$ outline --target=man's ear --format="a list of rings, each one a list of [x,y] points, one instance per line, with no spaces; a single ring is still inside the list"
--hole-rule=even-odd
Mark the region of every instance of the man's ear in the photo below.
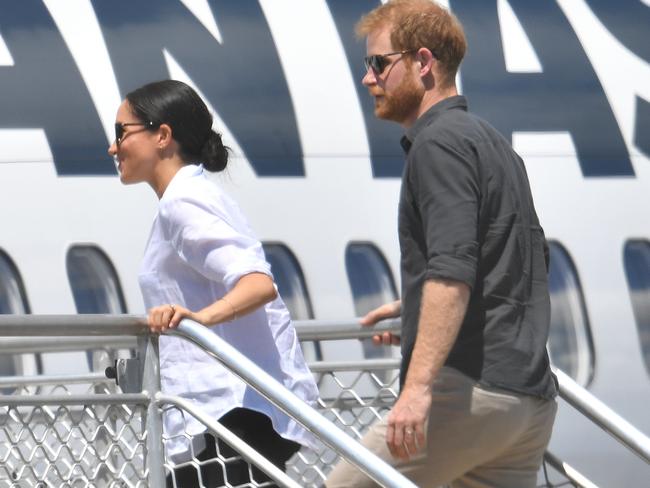
[[[166,149],[173,140],[173,136],[171,127],[167,124],[160,124],[158,131],[158,145],[160,149]]]
[[[432,52],[428,49],[423,47],[418,50],[416,54],[416,61],[419,65],[419,72],[422,77],[426,76],[430,73],[433,74],[434,64],[437,61]]]

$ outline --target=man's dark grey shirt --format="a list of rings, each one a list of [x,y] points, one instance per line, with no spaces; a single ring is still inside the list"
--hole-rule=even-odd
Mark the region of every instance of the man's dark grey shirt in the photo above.
[[[550,303],[547,282],[547,250],[545,238],[536,214],[524,165],[507,140],[485,121],[467,112],[465,97],[454,96],[438,103],[421,116],[401,140],[407,157],[402,183],[399,212],[399,235],[401,251],[402,295],[402,355],[401,382],[405,380],[417,333],[423,285],[428,279],[447,279],[466,283],[472,289],[468,309],[459,334],[446,363],[483,384],[550,399],[557,393],[546,350],[550,311]]]

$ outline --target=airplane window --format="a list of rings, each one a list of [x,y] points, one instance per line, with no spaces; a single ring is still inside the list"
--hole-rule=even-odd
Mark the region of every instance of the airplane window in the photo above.
[[[355,303],[355,312],[357,316],[362,316],[371,310],[383,304],[397,299],[397,293],[391,272],[384,257],[373,244],[353,243],[346,248],[346,268]]]
[[[641,348],[646,368],[650,375],[650,241],[642,240],[631,240],[626,243],[624,250],[624,259],[625,267],[635,319],[637,324]]]
[[[23,283],[18,270],[11,259],[4,252],[0,251],[0,314],[28,314],[30,312]],[[40,370],[40,356],[32,354],[22,354],[18,355],[6,354],[0,354],[0,376],[9,376],[29,374],[34,374]],[[1,389],[2,394],[10,394],[12,389]]]
[[[9,257],[0,250],[0,314],[22,314],[29,313],[22,280],[15,266]]]
[[[583,296],[577,273],[569,254],[559,243],[549,242],[550,254],[549,287],[551,302],[551,319],[548,343],[549,354],[553,364],[582,385],[587,385],[591,379],[593,368],[593,345]]]
[[[110,314],[126,313],[126,307],[120,284],[114,268],[107,256],[99,248],[92,246],[74,246],[68,251],[66,263],[68,276],[74,299],[77,312],[81,314],[91,314],[95,313]]]
[[[117,314],[126,313],[126,305],[118,278],[115,269],[106,254],[97,247],[80,245],[71,247],[67,255],[66,264],[68,277],[77,311],[80,314]],[[91,371],[107,360],[104,353],[98,352],[94,355],[92,351],[87,351],[88,366]]]
[[[356,316],[362,316],[373,309],[383,304],[397,299],[397,293],[392,274],[386,260],[375,245],[367,243],[352,243],[347,246],[345,259],[348,278],[354,299]],[[363,341],[364,356],[369,358],[374,357],[391,356],[390,348],[375,347],[370,339]]]
[[[290,312],[293,319],[298,320],[308,320],[314,317],[310,300],[305,283],[302,271],[298,262],[293,254],[285,245],[279,244],[265,243],[263,246],[266,257],[271,266],[273,275],[280,294]]]
[[[272,272],[280,295],[294,320],[308,320],[314,318],[313,310],[301,268],[295,256],[286,245],[274,243],[264,243],[263,246],[266,257],[271,266]],[[309,341],[302,344],[305,356],[308,361],[319,360],[323,357],[320,350],[320,345],[316,342]]]

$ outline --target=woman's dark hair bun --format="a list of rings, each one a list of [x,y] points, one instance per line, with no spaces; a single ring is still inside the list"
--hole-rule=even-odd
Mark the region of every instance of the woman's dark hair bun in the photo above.
[[[164,80],[147,84],[127,94],[126,98],[130,104],[132,112],[143,122],[153,122],[152,128],[156,128],[162,124],[168,124],[172,130],[172,137],[179,144],[184,160],[188,163],[203,163],[205,169],[212,172],[224,171],[228,161],[228,148],[223,145],[220,135],[212,129],[213,118],[204,102],[190,86],[180,81],[174,80]]]
[[[223,144],[221,135],[213,130],[211,130],[201,150],[201,160],[206,170],[212,172],[219,172],[225,170],[228,160],[229,155],[228,150],[230,149]]]

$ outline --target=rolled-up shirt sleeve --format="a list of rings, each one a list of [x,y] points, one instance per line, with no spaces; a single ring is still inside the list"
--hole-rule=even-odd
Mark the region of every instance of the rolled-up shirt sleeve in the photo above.
[[[178,255],[196,271],[209,279],[222,282],[228,290],[232,289],[239,279],[248,273],[259,272],[271,276],[270,265],[266,262],[260,242],[250,232],[237,230],[226,214],[213,206],[191,197],[182,197],[167,201],[160,208],[160,214],[167,238]]]
[[[478,220],[480,193],[478,171],[475,160],[470,154],[461,153],[455,148],[439,142],[429,140],[412,149],[409,182],[422,223],[426,245],[426,279],[447,279],[464,282],[473,289],[476,277],[479,250],[478,241]]]

